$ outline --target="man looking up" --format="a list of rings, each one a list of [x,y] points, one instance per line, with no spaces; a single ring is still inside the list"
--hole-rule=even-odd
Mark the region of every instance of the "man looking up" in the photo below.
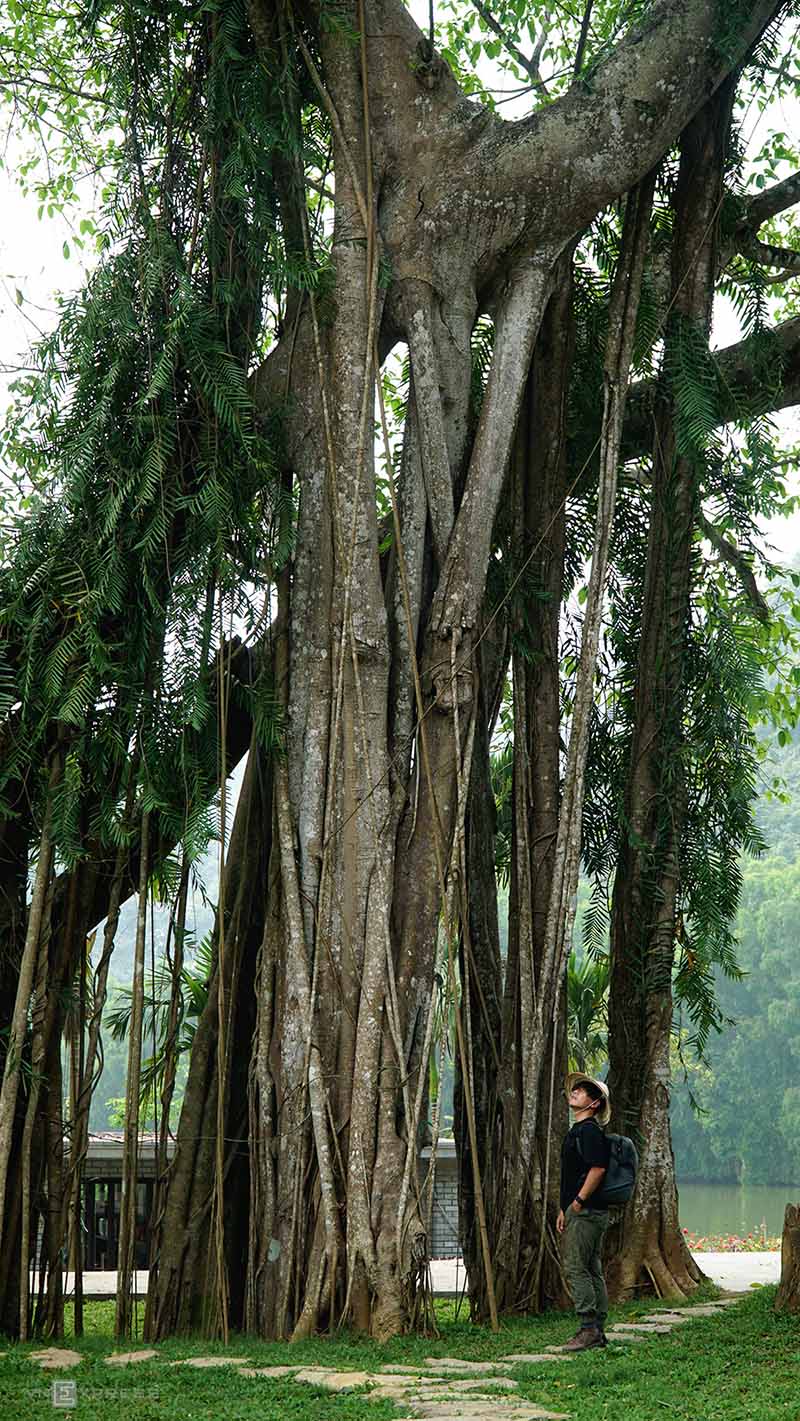
[[[602,1243],[609,1221],[608,1207],[597,1202],[609,1161],[610,1147],[601,1127],[609,1122],[611,1110],[608,1090],[604,1083],[580,1073],[571,1073],[565,1080],[566,1095],[575,1120],[563,1141],[561,1154],[560,1207],[556,1225],[559,1233],[564,1235],[564,1257],[565,1273],[580,1324],[575,1336],[565,1345],[564,1351],[576,1352],[607,1345],[604,1329],[608,1308],[608,1297],[602,1269]]]

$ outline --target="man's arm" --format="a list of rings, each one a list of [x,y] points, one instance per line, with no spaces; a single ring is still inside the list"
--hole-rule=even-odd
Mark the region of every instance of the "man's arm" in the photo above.
[[[575,1212],[580,1212],[582,1206],[586,1205],[591,1197],[600,1186],[606,1172],[606,1167],[592,1166],[589,1171],[571,1207]]]

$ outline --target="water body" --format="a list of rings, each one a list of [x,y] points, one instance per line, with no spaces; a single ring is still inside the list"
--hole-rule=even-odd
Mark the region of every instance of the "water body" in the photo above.
[[[772,1237],[782,1235],[785,1204],[798,1201],[800,1189],[797,1185],[747,1185],[683,1182],[678,1185],[681,1224],[691,1232],[699,1234],[721,1234],[743,1236],[758,1232],[765,1220],[767,1234]]]

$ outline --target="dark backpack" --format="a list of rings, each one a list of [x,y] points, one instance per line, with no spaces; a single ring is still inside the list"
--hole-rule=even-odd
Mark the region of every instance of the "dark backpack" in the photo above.
[[[606,1132],[605,1136],[610,1148],[609,1162],[602,1186],[592,1197],[590,1206],[610,1207],[624,1204],[629,1201],[634,1191],[639,1163],[636,1147],[630,1138]],[[577,1148],[580,1154],[580,1143]]]
[[[601,1189],[597,1191],[600,1202],[607,1206],[620,1205],[626,1203],[631,1197],[634,1191],[638,1169],[638,1155],[635,1145],[630,1138],[614,1134],[605,1134],[610,1148],[610,1159]]]

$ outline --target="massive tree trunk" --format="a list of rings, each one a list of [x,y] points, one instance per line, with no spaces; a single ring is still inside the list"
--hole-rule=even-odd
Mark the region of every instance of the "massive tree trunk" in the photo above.
[[[510,445],[555,260],[592,215],[651,168],[731,62],[715,55],[713,6],[657,5],[645,34],[613,55],[588,93],[577,90],[531,120],[508,125],[465,104],[444,65],[408,58],[428,51],[408,14],[391,3],[369,6],[362,48],[322,33],[323,81],[305,55],[334,132],[336,312],[322,321],[312,300],[292,336],[291,356],[279,347],[259,378],[263,399],[293,387],[286,447],[301,500],[297,544],[281,593],[286,625],[282,670],[288,726],[286,759],[276,769],[273,849],[259,987],[250,1138],[253,1179],[247,1325],[269,1335],[300,1335],[345,1318],[381,1337],[406,1326],[426,1227],[414,1193],[419,1091],[426,1069],[437,940],[479,696],[479,666],[474,653],[496,512],[504,485]],[[385,580],[380,575],[371,432],[373,353],[400,338],[410,347],[411,377],[399,518]],[[469,338],[481,309],[495,318],[494,355],[475,440],[469,432]],[[638,83],[652,65],[671,81],[650,87],[644,120]],[[508,1301],[519,1299],[518,1260],[508,1253]],[[387,296],[377,282],[378,252],[393,272]],[[746,43],[767,17],[768,7],[742,25]],[[687,48],[704,60],[687,67]],[[353,29],[365,28],[354,7]]]
[[[775,1310],[793,1313],[800,1313],[800,1206],[791,1204],[786,1205],[782,1239],[781,1274],[779,1286],[775,1301]]]
[[[249,8],[269,82],[286,83],[298,51],[333,134],[335,194],[332,254],[335,299],[318,303],[313,289],[253,384],[265,402],[285,410],[286,485],[298,493],[299,517],[293,559],[280,578],[276,678],[286,710],[286,750],[274,767],[274,789],[237,853],[260,864],[247,886],[232,854],[228,901],[240,904],[240,924],[224,932],[218,979],[199,1030],[151,1281],[147,1331],[154,1337],[193,1324],[220,1327],[215,1296],[233,1286],[236,1225],[248,1204],[246,1288],[228,1314],[263,1335],[298,1335],[346,1320],[382,1338],[407,1326],[427,1239],[416,1192],[416,1156],[442,913],[451,941],[456,925],[451,913],[474,741],[485,763],[492,693],[477,645],[496,520],[533,351],[561,255],[602,209],[641,182],[777,9],[766,0],[744,4],[736,39],[720,44],[717,0],[656,0],[645,21],[564,97],[522,121],[510,123],[468,101],[398,0],[345,4],[336,28],[322,22],[314,39],[322,75],[305,43],[316,22],[254,1]],[[557,689],[553,670],[563,542],[556,483],[562,465],[549,449],[549,482],[519,493],[534,524],[553,508],[547,578],[557,590],[537,632],[551,664],[537,677],[516,666],[522,708],[518,774],[520,835],[536,839],[535,854],[518,842],[521,875],[550,875],[548,840],[558,797]],[[519,1166],[548,1194],[543,1105],[503,1101],[503,1138],[492,1219],[504,1306],[558,1294],[558,1270],[545,1245],[548,1205],[528,1220]],[[402,340],[410,349],[411,387],[391,555],[381,562],[372,428],[376,358]],[[527,928],[512,950],[501,1039],[504,1078],[519,1091],[523,1055],[537,1092],[562,1046],[540,1014],[532,1037],[529,1018],[536,980],[534,918],[542,911],[525,885]],[[476,432],[469,426],[470,337],[482,312],[494,318],[494,352]],[[255,1027],[249,1077],[249,1184],[206,1122],[234,1137],[244,1111],[244,1071],[251,1026]],[[283,218],[293,246],[311,260],[305,202],[288,199]],[[498,1031],[497,955],[490,921],[482,971],[490,977],[487,1034]],[[205,1258],[203,1226],[216,1208],[223,1247]],[[483,1143],[469,1130],[474,1154],[497,1129],[483,1093]],[[470,970],[468,906],[462,908],[464,978]],[[552,948],[546,996],[552,998],[562,945]],[[483,1308],[476,1250],[471,1269],[477,1308]],[[536,760],[536,786],[525,783],[530,755]],[[491,1294],[485,1240],[479,1264]],[[475,1205],[480,1208],[481,1175],[474,1172]],[[473,1029],[477,1003],[464,997]],[[289,121],[299,130],[300,99]],[[547,934],[556,909],[549,893]]]
[[[228,1005],[228,1058],[222,1074],[228,1084],[224,1106],[224,1228],[230,1326],[242,1328],[245,1317],[244,1289],[248,1241],[250,1166],[248,1146],[248,1088],[251,1043],[254,1029],[258,954],[261,945],[271,826],[272,772],[267,756],[253,744],[239,798],[224,869],[226,918],[223,964],[225,1001]],[[215,1121],[220,1074],[218,993],[219,965],[217,961],[209,985],[207,1002],[197,1027],[177,1133],[176,1150],[156,1193],[158,1211],[153,1221],[149,1289],[145,1317],[145,1336],[150,1339],[211,1327],[215,1309],[217,1259],[213,1251],[210,1224],[214,1190]]]
[[[555,285],[537,341],[511,457],[512,511],[511,516],[512,574],[521,578],[512,600],[514,723],[513,807],[508,957],[503,977],[498,953],[477,956],[472,1014],[474,1067],[487,1082],[487,1146],[483,1163],[498,1306],[504,1309],[534,1308],[565,1297],[554,1226],[557,1211],[558,1145],[566,1114],[560,1089],[554,1092],[552,1119],[548,1088],[537,1125],[534,1160],[520,1159],[524,1049],[544,944],[560,799],[559,621],[563,594],[567,478],[565,437],[566,407],[572,352],[572,251],[557,263]],[[473,1231],[464,1238],[472,1310],[476,1316],[487,1316],[485,1286]],[[565,1060],[562,1034],[547,1052],[559,1081]],[[523,1173],[528,1187],[515,1196],[516,1218],[509,1220],[509,1185]],[[497,1004],[487,1022],[483,1001]],[[472,812],[471,831],[479,826]]]
[[[649,537],[624,822],[627,827],[621,846],[613,896],[609,1025],[610,1089],[616,1128],[635,1136],[640,1150],[640,1173],[634,1197],[609,1237],[608,1280],[617,1296],[627,1297],[641,1290],[673,1295],[689,1292],[703,1276],[688,1251],[679,1228],[678,1203],[669,1123],[673,961],[681,894],[681,838],[686,806],[685,741],[682,723],[685,658],[689,621],[695,532],[699,510],[703,464],[702,448],[694,448],[672,379],[679,367],[681,345],[698,338],[707,346],[716,267],[718,224],[733,91],[729,83],[701,111],[682,136],[680,170],[675,194],[670,309],[666,325],[663,386],[655,407]]]
[[[5,1069],[5,1053],[10,1031],[26,927],[26,896],[30,826],[23,811],[24,801],[22,786],[17,786],[16,793],[8,786],[6,790],[14,817],[0,822],[0,1013],[0,1077]],[[19,1162],[25,1103],[17,1099],[8,1146],[8,1182],[3,1213],[0,1217],[0,1235],[6,1239],[19,1237],[20,1183]],[[0,1251],[0,1331],[7,1335],[13,1335],[19,1323],[19,1250],[5,1248]]]

